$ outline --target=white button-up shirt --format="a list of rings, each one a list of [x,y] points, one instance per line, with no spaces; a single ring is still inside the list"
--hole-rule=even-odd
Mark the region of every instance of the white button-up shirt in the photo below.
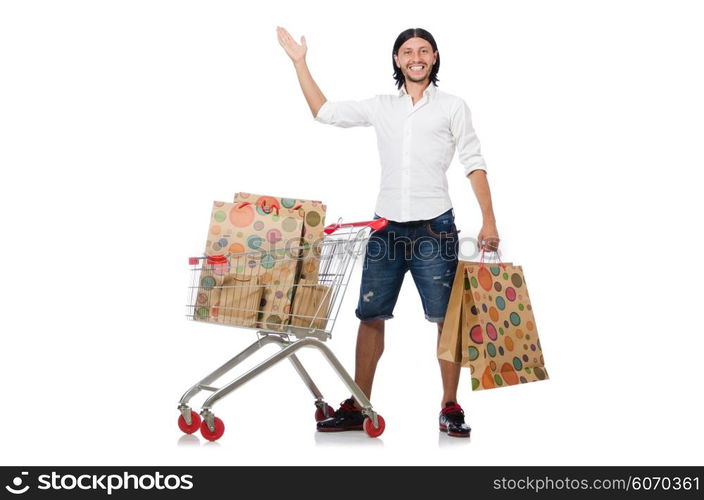
[[[446,172],[457,149],[466,176],[476,169],[486,170],[485,162],[481,154],[479,141],[472,125],[470,110],[461,98],[442,92],[432,82],[424,92],[423,96],[414,106],[403,85],[398,95],[378,95],[370,99],[359,101],[324,102],[316,117],[316,121],[341,127],[375,126],[381,166],[381,182],[375,212],[382,217],[401,222],[432,219],[453,207],[449,196]]]

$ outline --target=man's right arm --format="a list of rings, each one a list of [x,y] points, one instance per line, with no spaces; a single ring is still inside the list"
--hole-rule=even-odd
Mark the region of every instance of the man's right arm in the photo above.
[[[299,82],[305,98],[314,117],[317,117],[319,110],[327,100],[313,78],[306,63],[307,46],[305,37],[301,37],[301,44],[297,43],[291,36],[286,29],[277,26],[277,34],[279,43],[284,49],[291,59],[294,65]]]

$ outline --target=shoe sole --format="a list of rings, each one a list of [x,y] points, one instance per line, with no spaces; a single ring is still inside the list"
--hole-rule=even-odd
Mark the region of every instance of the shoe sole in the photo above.
[[[439,427],[439,431],[447,433],[448,436],[455,437],[470,437],[471,429],[470,432],[464,433],[462,433],[448,432],[447,427],[442,425]]]
[[[353,426],[337,428],[317,428],[317,431],[322,432],[339,432],[357,430],[363,430],[363,425],[358,425],[360,426]]]

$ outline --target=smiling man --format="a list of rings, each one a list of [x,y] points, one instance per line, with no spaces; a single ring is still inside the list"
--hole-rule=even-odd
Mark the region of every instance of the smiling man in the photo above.
[[[341,127],[373,126],[376,131],[381,167],[381,182],[374,217],[386,217],[390,224],[370,237],[367,248],[356,315],[360,320],[356,349],[355,383],[370,398],[376,368],[384,348],[385,321],[391,318],[405,274],[410,271],[422,301],[426,320],[436,323],[439,339],[457,264],[458,238],[448,187],[446,172],[456,151],[474,192],[483,216],[483,224],[478,236],[478,246],[490,251],[498,250],[499,241],[484,161],[477,136],[472,126],[470,110],[462,99],[440,91],[437,87],[440,57],[435,39],[428,31],[418,28],[405,30],[397,37],[392,50],[394,77],[399,93],[395,95],[379,95],[363,101],[328,101],[313,79],[306,63],[307,44],[304,36],[298,44],[284,28],[277,27],[279,42],[293,62],[304,95],[315,119],[320,122]],[[443,391],[438,428],[450,436],[468,437],[471,430],[456,399],[461,365],[439,360]],[[338,431],[362,429],[363,416],[354,398],[345,400],[333,416],[318,423],[318,431]]]

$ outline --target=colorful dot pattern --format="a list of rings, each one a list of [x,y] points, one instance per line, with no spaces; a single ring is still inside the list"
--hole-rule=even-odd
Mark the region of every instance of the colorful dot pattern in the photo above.
[[[277,207],[282,214],[286,211],[293,211],[297,213],[303,218],[302,245],[306,247],[312,246],[324,238],[324,233],[326,210],[326,205],[319,201],[304,200],[300,199],[267,196],[243,192],[235,193],[234,202],[249,202],[258,209],[261,204],[270,207]],[[303,257],[300,270],[300,278],[313,282],[318,282],[318,273],[320,261],[319,252],[311,251],[306,251]],[[282,223],[282,229],[287,232],[295,230],[299,220],[293,218],[285,218]]]
[[[213,305],[211,297],[226,275],[233,273],[244,273],[250,276],[261,276],[268,272],[270,282],[281,292],[280,297],[263,301],[261,320],[284,327],[288,320],[286,312],[291,309],[291,290],[299,270],[300,262],[294,259],[277,259],[274,251],[288,242],[296,241],[297,245],[288,246],[299,246],[304,224],[304,214],[299,211],[279,206],[278,210],[263,211],[253,201],[243,207],[242,201],[231,203],[217,201],[213,203],[205,252],[206,256],[225,254],[235,255],[261,251],[262,255],[256,254],[252,257],[231,258],[227,263],[213,266],[204,263],[200,278],[200,285],[197,296],[198,307],[194,315],[195,319],[207,320],[210,315],[209,308]],[[278,198],[268,197],[266,206],[271,206],[278,202]]]
[[[324,238],[326,207],[321,201],[315,201],[262,195],[244,192],[237,192],[234,197],[235,202],[248,202],[258,210],[263,206],[269,207],[269,210],[278,211],[282,219],[280,229],[285,233],[298,232],[302,237],[300,245],[306,248],[315,244]],[[280,287],[275,283],[276,288],[267,287],[264,292],[265,296],[262,301],[262,313],[259,327],[274,330],[281,330],[290,323],[292,288]],[[305,251],[300,261],[299,267],[292,272],[299,280],[318,281],[320,254],[313,251]],[[267,232],[268,241],[283,236],[273,232]],[[302,219],[302,228],[299,220]],[[266,265],[272,264],[268,261]]]
[[[505,264],[505,268],[498,265],[482,265],[476,262],[465,262],[463,305],[467,323],[463,329],[462,347],[463,353],[463,365],[470,365],[473,390],[489,389],[548,379],[528,292],[521,266]]]

